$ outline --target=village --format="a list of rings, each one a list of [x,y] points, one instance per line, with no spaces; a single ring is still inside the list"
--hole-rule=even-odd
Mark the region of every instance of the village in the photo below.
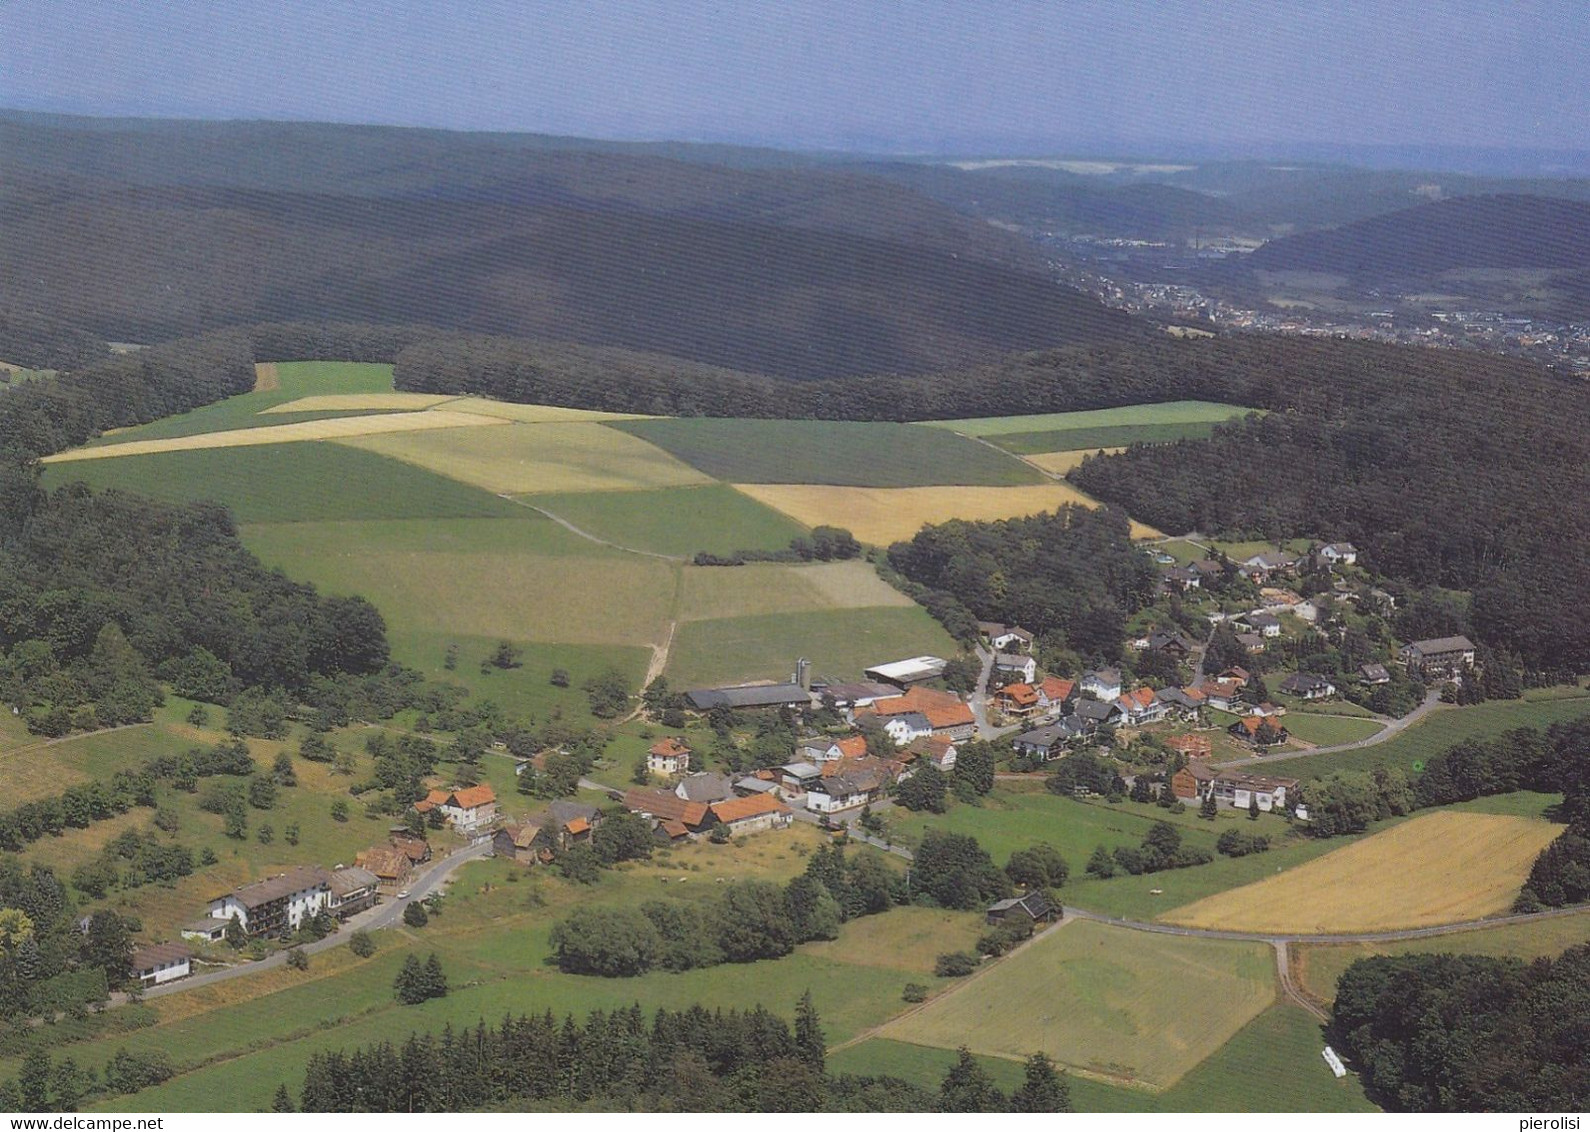
[[[1380,620],[1395,600],[1355,571],[1357,550],[1345,542],[1302,551],[1260,550],[1237,561],[1222,554],[1183,562],[1157,549],[1162,601],[1150,609],[1119,663],[1061,676],[1040,666],[1041,642],[1022,626],[980,621],[975,688],[962,694],[947,687],[952,661],[931,655],[877,663],[858,681],[824,680],[800,659],[788,680],[694,689],[675,697],[671,722],[744,721],[773,713],[798,736],[784,762],[752,768],[715,767],[686,732],[659,735],[640,711],[641,735],[653,737],[628,789],[580,778],[580,795],[520,811],[487,784],[433,787],[381,843],[329,868],[304,864],[214,896],[176,941],[143,946],[134,955],[133,980],[146,988],[191,976],[195,959],[249,943],[255,960],[266,948],[322,938],[387,901],[394,921],[421,877],[463,846],[526,867],[547,867],[592,841],[615,813],[639,818],[658,847],[703,841],[716,845],[786,830],[797,821],[894,850],[880,815],[913,801],[902,788],[916,776],[950,777],[966,744],[983,744],[1005,779],[1046,776],[1057,761],[1084,750],[1109,755],[1118,791],[1143,799],[1283,815],[1295,823],[1310,820],[1297,780],[1245,765],[1268,751],[1319,748],[1294,738],[1287,721],[1327,719],[1395,683],[1411,685],[1425,703],[1474,672],[1475,645],[1462,636],[1409,641],[1392,650]],[[1267,659],[1362,632],[1364,617],[1380,623],[1378,656],[1343,674],[1290,670],[1269,689]],[[990,923],[1014,913],[1042,921],[1058,911],[1031,892],[988,909]],[[1304,575],[1330,585],[1308,599],[1286,586]],[[1221,637],[1240,650],[1241,663],[1213,664]],[[534,774],[544,755],[516,763],[516,775]],[[1208,626],[1201,641],[1186,630],[1194,621]],[[446,842],[439,853],[427,837],[433,833]]]

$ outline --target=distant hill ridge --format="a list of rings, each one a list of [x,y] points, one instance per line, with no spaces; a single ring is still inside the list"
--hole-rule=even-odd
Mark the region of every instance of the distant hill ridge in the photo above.
[[[1310,232],[1270,241],[1250,255],[1251,266],[1266,270],[1303,270],[1379,278],[1416,278],[1464,268],[1583,268],[1590,260],[1590,203],[1520,194],[1497,194],[1435,202],[1325,230]]]

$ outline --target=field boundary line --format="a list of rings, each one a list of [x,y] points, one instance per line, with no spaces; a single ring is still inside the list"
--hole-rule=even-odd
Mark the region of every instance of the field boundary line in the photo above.
[[[529,503],[506,493],[497,493],[499,498],[536,512],[553,521],[577,536],[602,546],[632,554],[661,560],[673,563],[685,563],[691,560],[685,556],[673,555],[627,546],[610,541],[583,529],[566,519],[543,507]]]

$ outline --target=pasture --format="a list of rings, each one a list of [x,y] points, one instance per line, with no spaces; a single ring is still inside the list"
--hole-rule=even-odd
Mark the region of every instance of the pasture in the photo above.
[[[1375,720],[1346,715],[1312,714],[1291,710],[1282,721],[1293,738],[1317,746],[1328,746],[1358,741],[1374,735],[1382,730],[1382,724]]]
[[[467,415],[498,426],[487,430],[471,430],[467,436],[455,430],[366,437],[350,440],[351,444],[496,493],[511,494],[602,491],[685,486],[708,483],[708,478],[649,443],[612,428],[589,422],[526,424],[473,413]]]
[[[1443,811],[1416,817],[1275,876],[1177,908],[1161,917],[1167,922],[1191,927],[1296,934],[1327,934],[1420,927],[1476,919],[1508,910],[1537,854],[1561,832],[1561,827],[1542,820],[1471,812]]]
[[[244,529],[245,542],[263,561],[334,594],[361,594],[375,603],[395,633],[453,634],[509,640],[634,646],[661,640],[674,591],[673,569],[668,563],[605,550],[541,518],[518,520],[466,520],[268,524]]]
[[[981,913],[948,911],[935,908],[906,906],[891,910],[887,914],[865,917],[846,924],[839,939],[806,944],[802,949],[805,954],[866,967],[912,971],[931,977],[937,956],[947,951],[974,950],[977,939],[987,930]]]
[[[651,442],[712,477],[733,483],[804,484],[889,488],[947,485],[1010,486],[1038,483],[1042,477],[1036,470],[983,443],[915,425],[879,422],[694,418],[632,421],[614,427]]]
[[[1005,959],[961,982],[923,1007],[882,1027],[879,1037],[949,1050],[964,1045],[977,1054],[1020,1059],[1040,1050],[1076,1072],[1113,1082],[1161,1089],[1169,1087],[1271,1005],[1276,995],[1271,949],[1262,944],[1156,935],[1076,920],[1046,932]]]
[[[124,457],[113,461],[83,461],[49,466],[44,473],[46,487],[79,480],[98,490],[117,488],[172,502],[212,499],[227,506],[240,523],[259,523],[363,519],[524,517],[525,510],[495,496],[401,462],[341,445],[301,442],[246,448],[206,449]]]
[[[857,560],[796,565],[759,563],[736,567],[683,567],[677,617],[684,621],[693,621],[838,609],[886,608],[907,609],[915,607],[911,599],[882,580],[869,562]]]
[[[1334,999],[1337,980],[1354,961],[1372,956],[1433,953],[1511,956],[1528,960],[1556,956],[1571,947],[1590,943],[1590,910],[1575,913],[1409,941],[1369,944],[1295,945],[1293,969],[1308,991],[1325,1003]]]
[[[523,503],[543,508],[602,539],[628,547],[687,558],[701,551],[725,556],[741,549],[781,550],[806,530],[798,523],[722,483],[702,486],[625,491],[582,492],[518,496]]]
[[[1266,765],[1265,773],[1306,779],[1322,777],[1339,770],[1364,771],[1390,766],[1410,770],[1447,748],[1466,739],[1489,739],[1517,727],[1545,728],[1552,723],[1590,716],[1590,695],[1578,693],[1555,699],[1487,702],[1460,708],[1439,708],[1419,722],[1386,742],[1361,749],[1278,761]]]
[[[860,541],[881,546],[913,537],[923,526],[943,523],[953,519],[996,520],[1040,514],[1071,503],[1095,506],[1097,502],[1064,482],[1050,482],[1017,487],[944,487],[884,488],[806,484],[736,484],[742,492],[807,526],[830,525],[847,527]],[[1151,537],[1159,532],[1133,521],[1132,537]]]
[[[945,429],[971,436],[993,437],[1014,434],[1106,427],[1117,427],[1221,421],[1253,411],[1238,405],[1199,401],[1175,401],[1079,411],[922,422],[928,427]]]
[[[859,679],[864,668],[885,661],[921,655],[953,656],[956,642],[923,609],[903,608],[831,609],[811,612],[766,614],[695,621],[678,625],[665,673],[672,687],[685,688],[758,679],[787,680],[798,657],[810,658],[815,675],[837,679]]]
[[[372,436],[384,434],[464,429],[485,426],[503,427],[505,423],[497,418],[442,409],[422,412],[380,413],[334,417],[155,439],[126,439],[113,443],[74,449],[44,458],[41,463],[70,462],[199,449],[226,448]]]

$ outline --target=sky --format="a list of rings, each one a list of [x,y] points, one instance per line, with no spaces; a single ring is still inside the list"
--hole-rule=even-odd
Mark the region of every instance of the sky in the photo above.
[[[465,4],[395,0],[114,0],[8,0],[0,5],[0,106],[90,115],[311,120],[525,131],[608,138],[709,140],[932,153],[1040,153],[1085,148],[1413,146],[1584,150],[1590,137],[1590,23],[1582,0],[1328,0],[1125,0],[1030,3],[1019,0],[471,0]]]

